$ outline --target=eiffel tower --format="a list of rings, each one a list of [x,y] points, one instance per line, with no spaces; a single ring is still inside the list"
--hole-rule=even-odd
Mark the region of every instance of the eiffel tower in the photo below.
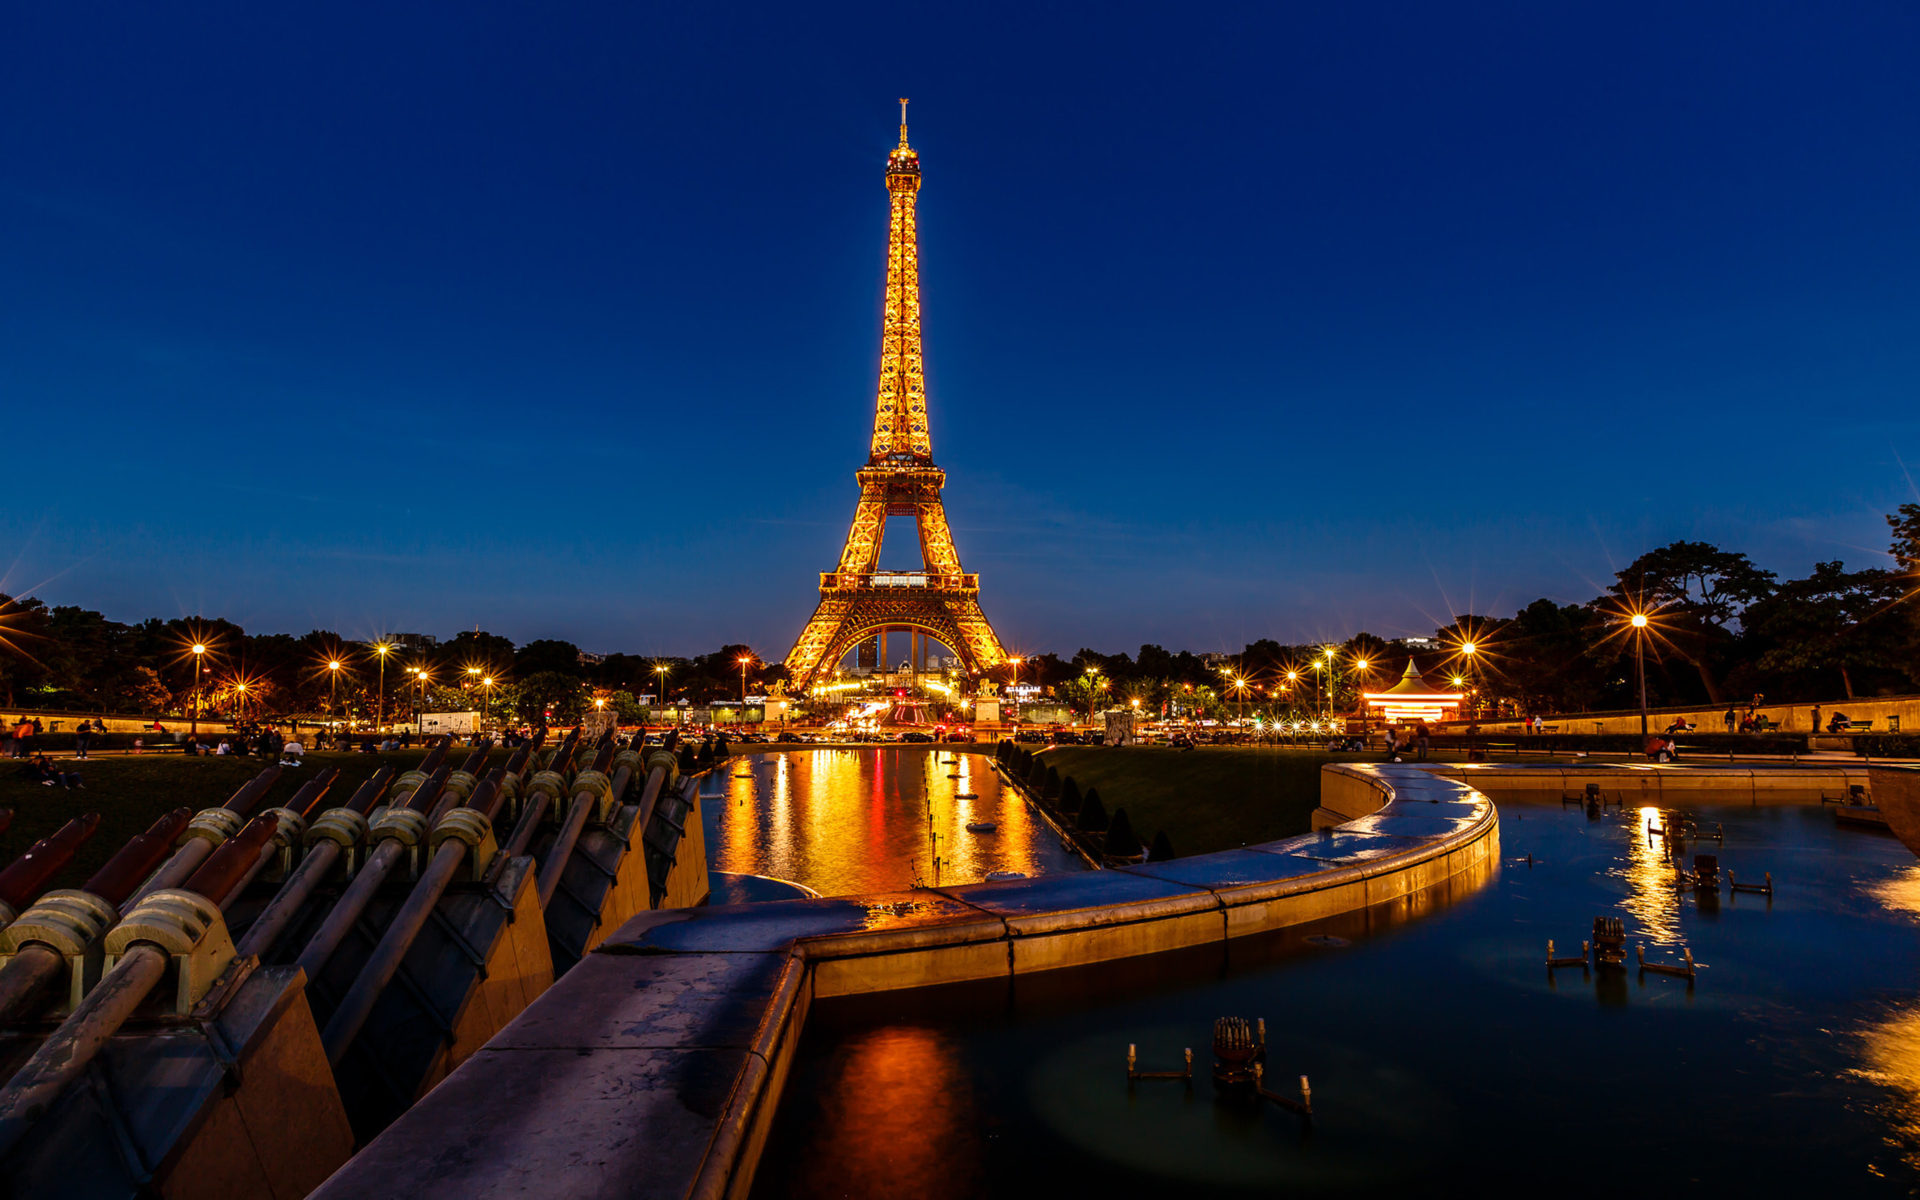
[[[797,692],[811,687],[850,650],[891,630],[902,629],[929,636],[953,650],[969,673],[975,676],[1000,664],[1008,657],[978,603],[978,575],[963,572],[940,499],[946,474],[933,463],[923,378],[915,212],[921,174],[917,153],[908,143],[905,99],[901,100],[900,142],[888,157],[886,180],[891,205],[882,356],[870,460],[856,475],[861,493],[837,569],[821,575],[819,606],[784,661]],[[912,514],[917,521],[923,567],[918,571],[879,571],[878,564],[887,517]]]

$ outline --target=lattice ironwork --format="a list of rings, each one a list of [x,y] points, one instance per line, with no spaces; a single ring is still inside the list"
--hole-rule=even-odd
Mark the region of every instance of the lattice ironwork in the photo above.
[[[837,570],[822,576],[821,603],[785,660],[797,687],[803,689],[860,642],[885,629],[916,628],[951,648],[975,674],[1000,664],[1007,656],[977,600],[977,578],[963,572],[942,505],[945,473],[933,464],[923,379],[915,209],[921,178],[917,152],[909,146],[903,99],[899,144],[889,155],[886,176],[891,208],[882,355],[873,439],[868,464],[856,474],[861,494]],[[904,587],[895,572],[875,581],[886,523],[888,515],[915,516],[926,578]]]

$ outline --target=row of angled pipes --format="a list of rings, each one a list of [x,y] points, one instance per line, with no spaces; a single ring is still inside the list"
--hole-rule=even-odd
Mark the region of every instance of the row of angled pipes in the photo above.
[[[384,765],[345,802],[306,824],[340,774],[328,768],[303,785],[284,807],[253,813],[282,772],[276,765],[258,774],[216,810],[172,810],[122,848],[78,890],[49,892],[28,904],[98,827],[97,813],[73,819],[0,872],[0,927],[18,915],[65,932],[71,944],[21,943],[0,973],[0,1025],[19,1022],[46,1004],[51,986],[70,973],[68,956],[158,905],[188,927],[213,921],[272,863],[304,838],[307,851],[234,946],[236,958],[269,956],[325,881],[371,844],[347,885],[296,958],[309,980],[317,977],[395,870],[421,846],[428,852],[426,865],[321,1033],[330,1063],[338,1064],[461,868],[492,838],[493,823],[511,798],[524,795],[518,820],[487,872],[524,853],[549,812],[571,791],[571,799],[535,878],[544,910],[590,816],[617,807],[641,767],[641,738],[617,749],[611,733],[601,735],[586,769],[566,779],[581,746],[577,729],[554,751],[545,768],[528,778],[538,744],[523,744],[505,763],[480,776],[492,743],[477,744],[457,771],[448,769],[449,741],[440,738],[417,769],[400,776]],[[0,1159],[8,1153],[165,978],[171,952],[155,941],[134,940],[0,1091]],[[671,756],[655,756],[648,769],[640,810],[648,813],[672,773]]]

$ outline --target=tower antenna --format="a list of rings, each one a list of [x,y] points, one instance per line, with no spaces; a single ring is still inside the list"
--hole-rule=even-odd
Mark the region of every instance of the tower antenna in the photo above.
[[[908,130],[907,123],[907,106],[909,102],[908,98],[899,98],[901,108],[900,125],[900,144],[903,146],[907,145]]]

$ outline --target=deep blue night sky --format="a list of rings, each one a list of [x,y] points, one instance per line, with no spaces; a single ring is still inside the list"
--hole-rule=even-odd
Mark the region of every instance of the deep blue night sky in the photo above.
[[[1507,613],[1539,595],[1584,602],[1639,551],[1678,538],[1712,540],[1789,574],[1822,559],[1883,562],[1885,511],[1915,497],[1920,379],[1920,9],[1904,4],[1760,4],[1707,5],[838,6],[43,4],[0,9],[0,395],[6,404],[5,589],[120,617],[224,615],[260,631],[489,630],[644,653],[698,652],[733,639],[782,655],[838,555],[871,422],[886,214],[882,169],[903,94],[926,172],[919,223],[934,446],[960,551],[1010,649],[1238,648],[1251,638],[1426,633],[1456,610]]]

